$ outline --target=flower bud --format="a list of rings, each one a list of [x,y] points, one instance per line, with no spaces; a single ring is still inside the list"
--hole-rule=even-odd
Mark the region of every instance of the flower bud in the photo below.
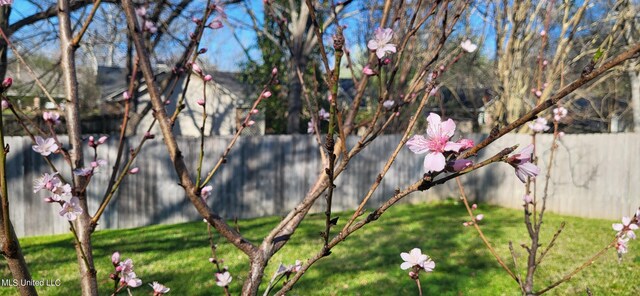
[[[247,122],[247,126],[251,126],[255,124],[255,121],[251,120]]]
[[[271,97],[272,95],[273,94],[269,91],[265,91],[262,95],[262,97],[267,98]]]
[[[274,67],[272,70],[271,74],[275,76],[276,75],[278,74],[278,70],[277,67]]]
[[[98,141],[99,144],[103,144],[107,141],[108,137],[109,136],[103,136],[99,138]]]
[[[480,214],[475,217],[476,221],[480,221],[483,220],[484,216],[483,214]]]
[[[259,113],[259,110],[257,109],[252,109],[251,112],[251,114],[255,114]]]
[[[382,63],[385,65],[387,65],[391,63],[391,59],[387,58],[383,59]]]
[[[137,174],[139,172],[139,168],[137,167],[132,168],[130,171],[129,169],[129,174]]]
[[[1,103],[1,109],[4,110],[8,108],[9,108],[10,105],[8,101],[6,100],[2,100]]]
[[[192,17],[192,22],[197,23],[195,24],[199,24],[201,21],[200,19],[196,17]]]
[[[12,86],[13,81],[11,77],[8,77],[4,79],[2,83],[2,87],[5,89],[6,89]]]
[[[112,262],[114,265],[119,263],[120,261],[120,253],[118,252],[114,252],[111,257]]]
[[[203,99],[198,99],[196,102],[198,105],[203,106],[205,105],[205,100]]]
[[[131,96],[128,91],[125,91],[123,94],[123,98],[124,100],[128,100],[132,97]]]
[[[207,82],[212,80],[212,76],[208,74],[209,75],[205,75],[203,79]]]

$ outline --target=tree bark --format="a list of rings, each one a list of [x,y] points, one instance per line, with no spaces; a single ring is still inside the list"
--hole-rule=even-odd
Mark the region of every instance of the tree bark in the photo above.
[[[75,55],[76,47],[73,46],[73,38],[71,27],[69,0],[58,0],[58,14],[60,34],[61,58],[61,66],[63,74],[63,81],[66,94],[66,116],[67,130],[71,148],[70,156],[72,169],[80,168],[84,167],[80,125],[79,110],[78,83],[76,73],[76,66]],[[92,254],[90,217],[88,211],[86,190],[79,190],[79,188],[85,188],[84,183],[84,177],[73,175],[73,181],[75,190],[74,195],[78,196],[80,205],[84,212],[78,217],[74,223],[77,236],[80,243],[76,243],[76,251],[81,279],[81,285],[82,295],[98,295],[96,271],[94,266]]]

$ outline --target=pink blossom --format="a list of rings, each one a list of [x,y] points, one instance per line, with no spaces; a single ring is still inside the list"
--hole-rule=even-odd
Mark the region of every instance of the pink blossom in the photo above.
[[[368,64],[363,68],[362,72],[364,72],[362,73],[368,76],[372,76],[376,74],[374,70],[370,68]]]
[[[262,97],[267,98],[271,97],[272,95],[273,94],[269,91],[265,91],[262,95]]]
[[[540,169],[535,165],[531,161],[531,155],[533,152],[534,146],[531,144],[524,148],[518,153],[511,156],[506,161],[515,168],[517,177],[525,184],[527,176],[533,178],[539,174]]]
[[[139,287],[143,282],[139,279],[134,271],[134,267],[132,259],[129,258],[124,261],[118,263],[116,270],[119,274],[120,282],[129,286],[130,287]]]
[[[381,29],[383,28],[378,28],[375,30],[375,34],[374,39],[369,41],[367,46],[371,51],[375,51],[378,58],[381,59],[389,52],[396,53],[396,45],[389,43],[393,36],[393,30],[390,28]]]
[[[56,112],[49,112],[45,111],[44,113],[43,111],[43,118],[45,121],[46,122],[56,125],[60,123],[60,114]]]
[[[465,51],[470,53],[474,52],[477,48],[478,46],[472,43],[471,40],[465,40],[467,41],[463,41],[460,46]]]
[[[59,186],[54,187],[51,191],[54,194],[50,197],[49,198],[53,201],[58,202],[64,199],[71,198],[72,196],[72,189],[70,184],[68,184],[60,185],[63,183],[59,183]]]
[[[523,202],[524,200],[525,204],[529,204],[533,202],[533,200],[531,196],[527,194],[526,193],[523,197]]]
[[[477,204],[473,203],[475,204],[472,204],[471,209],[473,210],[477,209],[478,205],[477,207]]]
[[[152,288],[154,291],[154,296],[157,296],[168,293],[170,290],[171,289],[155,281],[151,284],[149,284]]]
[[[302,262],[299,260],[295,260],[295,264],[291,267],[291,272],[295,273],[301,270],[302,266]]]
[[[383,107],[388,110],[392,109],[395,104],[396,103],[392,100],[385,100],[383,103]]]
[[[628,252],[628,246],[627,244],[629,240],[630,239],[626,238],[619,237],[617,240],[616,245],[616,249],[619,255],[620,255],[624,254]]]
[[[82,214],[84,210],[80,207],[79,203],[79,199],[76,197],[72,197],[70,200],[65,202],[62,209],[60,210],[59,215],[65,217],[67,220],[72,221],[76,220],[78,216]]]
[[[35,152],[39,153],[43,156],[49,156],[51,153],[55,153],[59,148],[54,139],[53,138],[49,138],[45,140],[41,137],[36,135],[35,139],[36,145],[33,145],[32,148]]]
[[[557,108],[555,108],[553,109],[554,119],[555,121],[559,121],[565,117],[566,117],[568,113],[567,109],[561,106]]]
[[[466,150],[471,148],[475,146],[474,140],[468,139],[462,138],[464,139],[460,139],[457,143],[462,145],[462,147],[460,151]]]
[[[41,177],[34,180],[33,183],[33,187],[34,193],[36,193],[43,189],[52,190],[56,187],[62,182],[56,177],[57,173],[52,174],[44,173]]]
[[[210,185],[206,186],[201,189],[200,195],[203,200],[206,200],[211,194],[213,187]]]
[[[136,15],[140,16],[141,17],[145,17],[147,13],[146,7],[142,6],[135,8]]]
[[[221,286],[219,287],[224,287],[228,286],[231,282],[232,281],[232,277],[228,271],[224,271],[223,273],[217,273],[215,274],[216,280],[216,285]]]
[[[428,123],[427,132],[427,137],[420,135],[414,135],[407,143],[407,147],[413,152],[417,154],[426,154],[424,161],[424,169],[426,173],[443,171],[447,162],[443,153],[448,151],[453,152],[458,152],[464,145],[450,141],[450,138],[454,135],[456,126],[452,118],[442,123],[440,116],[431,112],[427,118]]]
[[[402,259],[406,261],[401,264],[400,268],[404,270],[417,266],[422,269],[423,269],[427,272],[431,272],[435,267],[435,263],[430,259],[428,255],[422,253],[419,248],[414,248],[408,253],[403,252],[400,254]]]
[[[635,239],[636,237],[635,233],[632,231],[638,229],[638,225],[630,222],[632,222],[632,219],[626,216],[624,216],[623,218],[622,216],[622,223],[616,223],[612,224],[612,228],[616,231],[618,231],[617,235],[620,237],[625,237]]]
[[[311,119],[308,123],[308,126],[307,133],[311,134],[315,132],[315,123],[312,117]]]
[[[103,136],[99,138],[97,142],[99,143],[97,144],[103,144],[107,141],[108,137],[109,136]]]
[[[547,124],[547,120],[543,117],[537,117],[539,118],[535,119],[533,123],[528,123],[529,128],[533,131],[536,132],[541,132],[549,130],[550,128]]]
[[[137,167],[135,167],[129,170],[129,174],[136,174],[141,170]]]
[[[320,120],[322,120],[329,121],[330,117],[330,113],[328,112],[323,108],[322,107],[318,113],[318,116]]]
[[[152,34],[156,33],[158,29],[157,29],[156,25],[152,22],[148,20],[145,20],[144,27],[144,29]]]
[[[123,99],[125,100],[129,100],[131,97],[130,93],[127,91],[126,90],[123,94]]]
[[[3,99],[2,98],[1,105],[1,109],[4,110],[8,108],[9,108],[10,105],[8,101]]]

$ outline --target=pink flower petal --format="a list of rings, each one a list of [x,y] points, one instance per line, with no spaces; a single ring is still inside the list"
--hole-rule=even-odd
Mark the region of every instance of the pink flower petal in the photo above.
[[[443,170],[446,164],[445,158],[443,154],[442,153],[434,152],[430,152],[425,156],[424,163],[424,169],[426,173],[434,172],[438,172]]]
[[[417,154],[423,154],[429,152],[428,143],[427,139],[423,136],[419,135],[415,135],[409,140],[408,140],[406,144],[409,149],[413,152]]]

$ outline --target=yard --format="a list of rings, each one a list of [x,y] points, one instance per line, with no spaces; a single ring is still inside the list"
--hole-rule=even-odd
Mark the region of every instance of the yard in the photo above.
[[[463,205],[453,200],[444,202],[414,205],[405,204],[393,208],[379,220],[369,225],[333,250],[332,254],[312,267],[293,290],[291,295],[417,295],[416,285],[399,266],[402,261],[399,254],[417,246],[437,263],[434,272],[427,275],[421,273],[421,282],[426,295],[514,295],[519,293],[517,286],[499,266],[484,246],[473,228],[461,226],[467,217]],[[223,290],[215,285],[213,265],[207,260],[210,256],[206,226],[202,221],[175,225],[159,225],[135,229],[98,231],[93,238],[95,259],[101,295],[109,295],[113,286],[108,274],[113,270],[110,258],[112,252],[119,251],[124,258],[133,258],[137,275],[146,283],[141,287],[133,290],[133,295],[151,295],[151,288],[146,284],[156,280],[171,288],[172,295],[221,295]],[[616,233],[610,228],[612,221],[571,217],[548,214],[545,221],[546,230],[541,243],[546,244],[558,225],[564,220],[568,224],[551,253],[542,264],[536,286],[540,288],[556,280],[577,266],[608,243]],[[21,243],[34,280],[61,280],[61,286],[38,289],[41,295],[79,295],[77,265],[70,235],[23,238]],[[635,280],[639,277],[640,245],[631,241],[629,253],[618,263],[615,250],[611,250],[594,264],[567,283],[552,291],[551,295],[584,295],[587,287],[596,295],[628,295],[640,292]],[[513,240],[522,268],[525,259],[524,250],[519,245],[528,241],[521,219],[521,211],[488,206],[481,204],[476,212],[486,215],[481,226],[500,254],[511,267],[512,261],[508,249],[508,240]],[[323,228],[324,216],[317,214],[304,222],[287,246],[270,261],[265,278],[270,278],[279,263],[292,264],[295,260],[308,258],[320,249],[321,241],[319,234]],[[234,296],[239,293],[248,262],[244,256],[225,242],[220,242],[218,250],[233,276],[230,288]],[[251,240],[258,241],[278,222],[278,216],[238,222],[239,230]],[[16,293],[13,288],[1,287],[0,295],[12,295]],[[7,269],[3,266],[2,279],[12,278]],[[338,228],[351,213],[342,213]]]

